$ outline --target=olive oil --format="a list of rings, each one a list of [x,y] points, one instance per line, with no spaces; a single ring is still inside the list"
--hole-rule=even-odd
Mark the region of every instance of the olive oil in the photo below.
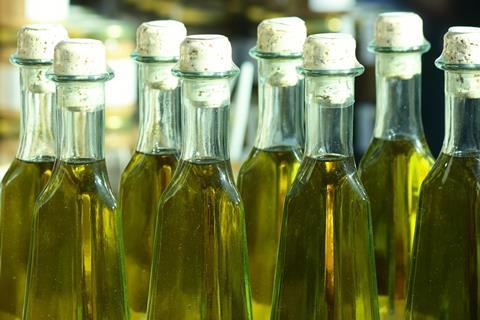
[[[129,303],[131,307],[132,317],[136,317],[134,312],[145,313],[147,300],[149,279],[152,260],[152,250],[154,235],[155,218],[158,207],[158,202],[162,193],[170,181],[177,164],[177,153],[173,150],[162,154],[146,154],[136,151],[122,175],[119,197],[121,200],[119,209],[122,213],[125,244],[125,250],[127,283],[129,290]]]
[[[306,35],[306,29],[304,21],[296,17],[284,17],[263,20],[258,27],[257,45],[249,52],[258,61],[258,124],[255,142],[248,158],[242,165],[238,177],[238,185],[241,196],[244,201],[252,292],[253,312],[254,319],[265,320],[270,318],[271,303],[275,268],[282,217],[283,206],[286,194],[295,177],[301,160],[304,141],[304,84],[303,77],[296,69],[301,65],[303,45]]]
[[[422,188],[417,224],[418,224],[414,250],[415,254],[412,263],[412,275],[410,281],[410,299],[408,319],[476,319],[480,316],[479,303],[479,294],[478,271],[480,267],[478,249],[480,209],[480,152],[459,156],[449,155],[444,153],[440,154],[433,169],[426,179]]]
[[[300,162],[301,150],[284,147],[277,147],[264,150],[254,148],[248,160],[243,164],[237,181],[239,190],[244,203],[249,253],[249,264],[251,275],[253,299],[252,303],[255,317],[268,319],[270,315],[270,308],[273,282],[284,200],[287,192],[296,175]]]
[[[172,67],[178,59],[180,43],[186,36],[185,26],[180,22],[172,20],[160,20],[142,23],[137,30],[137,50],[132,56],[138,67],[139,115],[139,137],[134,155],[122,174],[119,195],[119,206],[122,217],[125,242],[126,270],[131,316],[133,320],[146,318],[150,273],[152,262],[155,220],[161,195],[170,181],[177,164],[177,159],[180,149],[180,102],[179,81],[172,73]]]
[[[370,199],[372,216],[380,315],[382,320],[404,319],[407,279],[410,266],[411,253],[420,188],[425,177],[433,164],[433,159],[425,139],[421,116],[421,57],[430,47],[429,42],[424,39],[422,18],[411,12],[391,12],[378,15],[376,22],[375,38],[370,48],[375,54],[376,66],[376,88],[377,100],[375,125],[372,140],[359,165],[359,175]]]
[[[480,88],[478,80],[480,76],[480,28],[466,27],[451,27],[445,35],[442,55],[435,62],[436,66],[445,71],[445,136],[441,152],[432,169],[423,182],[420,193],[412,256],[412,263],[409,276],[405,318],[418,320],[439,319],[480,319],[480,263],[480,234],[479,229],[480,211]]]
[[[37,200],[34,208],[23,319],[63,319],[67,320],[82,319],[129,319],[129,313],[125,280],[122,223],[111,189],[104,159],[104,126],[105,82],[113,77],[113,73],[106,71],[105,48],[100,41],[87,39],[71,39],[59,43],[55,48],[55,57],[51,79],[57,82],[58,112],[59,124],[57,142],[58,157],[51,177]]]
[[[18,31],[17,52],[11,56],[11,62],[19,67],[21,99],[20,136],[16,155],[0,184],[0,319],[11,320],[21,319],[24,301],[27,267],[34,206],[36,199],[51,176],[56,156],[55,145],[55,104],[56,100],[54,83],[47,79],[46,74],[52,63],[54,46],[61,40],[67,37],[67,32],[63,27],[56,25],[26,25]]]
[[[274,294],[274,304],[272,308],[272,319],[315,319],[376,319],[376,300],[374,283],[368,280],[375,272],[373,264],[369,206],[368,198],[357,176],[353,158],[333,155],[320,158],[305,157],[298,173],[297,178],[288,194],[285,206],[277,268],[277,283]]]
[[[396,310],[397,318],[401,319],[405,309],[406,285],[406,280],[408,276],[418,202],[421,184],[433,164],[432,158],[424,141],[394,140],[387,140],[379,138],[374,138],[359,167],[359,175],[370,198],[375,248],[375,254],[380,311],[381,315],[385,316],[389,314],[389,310]],[[396,305],[391,305],[392,301]]]
[[[306,109],[306,134],[305,155],[285,201],[275,276],[271,320],[296,319],[322,320],[329,319],[375,320],[379,318],[375,275],[373,241],[369,199],[358,176],[353,156],[353,97],[354,78],[364,71],[355,59],[355,41],[350,34],[316,34],[308,37],[304,48],[304,62]]]
[[[154,289],[150,292],[150,299],[157,301],[154,309],[149,310],[149,319],[249,319],[248,309],[243,306],[249,305],[246,293],[248,275],[247,271],[246,258],[243,254],[245,244],[244,215],[240,197],[234,186],[230,163],[226,161],[207,161],[197,162],[181,161],[175,178],[162,197],[160,205],[157,227],[156,243],[161,244],[156,248],[155,272],[152,276],[152,285]]]
[[[47,159],[37,162],[31,162],[15,159],[6,173],[0,186],[0,247],[1,251],[0,270],[0,319],[19,319],[22,313],[29,244],[33,207],[37,196],[50,178],[53,166],[53,159]]]
[[[126,319],[125,300],[124,290],[111,289],[123,281],[124,274],[120,247],[118,240],[122,236],[118,226],[120,222],[116,209],[115,200],[107,182],[105,161],[82,163],[59,162],[50,182],[37,201],[33,225],[31,261],[27,299],[26,319],[48,318],[57,319]]]
[[[229,80],[239,72],[231,60],[231,45],[226,37],[219,35],[197,35],[188,37],[181,43],[180,60],[172,72],[181,79],[182,105],[182,140],[180,160],[171,181],[160,198],[158,213],[156,219],[153,262],[151,272],[147,309],[147,319],[206,320],[252,320],[247,247],[243,204],[234,182],[228,149],[228,135],[230,91]]]

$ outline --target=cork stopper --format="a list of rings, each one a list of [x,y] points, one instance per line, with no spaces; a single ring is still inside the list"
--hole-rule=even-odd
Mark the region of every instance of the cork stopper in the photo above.
[[[66,29],[63,26],[54,24],[31,24],[23,27],[19,30],[17,38],[17,48],[16,57],[20,59],[26,59],[48,61],[52,61],[54,56],[54,49],[57,43],[68,38],[68,34]]]
[[[305,22],[301,19],[297,17],[284,17],[280,18],[275,18],[263,20],[259,25],[257,31],[257,51],[265,53],[290,54],[301,54],[303,50],[303,46],[306,38],[307,32]]]
[[[427,43],[423,34],[423,22],[419,15],[412,12],[389,12],[380,14],[377,18],[375,26],[375,33],[373,45],[377,47],[406,48],[418,47]]]
[[[355,40],[351,35],[342,33],[323,33],[309,36],[306,41],[304,48],[304,68],[314,70],[340,70],[351,69],[359,66],[360,65],[356,58],[355,53],[356,44]]]
[[[444,38],[444,44],[443,51],[439,59],[442,62],[446,64],[480,64],[480,28],[472,27],[457,27],[450,27]]]
[[[107,73],[106,55],[106,51],[105,47],[101,41],[90,39],[71,39],[60,42],[55,48],[53,70],[56,75],[79,76],[88,76],[101,75]]]
[[[233,70],[235,66],[232,60],[232,49],[228,38],[222,35],[206,34],[208,35],[197,35],[187,36],[180,46],[180,58],[177,66],[179,71],[184,72],[214,73],[217,72],[227,72]]]
[[[137,30],[137,41],[136,52],[139,56],[168,58],[178,58],[180,51],[180,44],[185,39],[187,32],[184,24],[178,21],[172,20],[159,20],[142,23]]]

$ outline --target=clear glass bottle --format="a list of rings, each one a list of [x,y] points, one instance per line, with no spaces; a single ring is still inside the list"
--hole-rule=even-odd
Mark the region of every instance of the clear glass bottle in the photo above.
[[[413,13],[388,13],[379,15],[376,22],[376,39],[370,48],[376,55],[376,92],[377,96],[375,128],[373,138],[359,165],[359,175],[370,199],[371,204],[380,313],[382,319],[403,319],[405,310],[406,288],[420,188],[434,161],[425,139],[421,116],[421,55],[431,47],[423,38],[422,19]],[[404,35],[409,32],[409,37]]]
[[[226,37],[215,35],[188,36],[182,44],[178,69],[173,70],[181,79],[183,125],[181,159],[171,182],[161,197],[156,224],[153,262],[148,305],[147,319],[212,320],[251,319],[250,290],[248,272],[246,234],[242,201],[235,186],[228,151],[227,134],[229,118],[230,93],[229,80],[239,72],[231,61],[231,47]]]
[[[52,25],[27,25],[19,31],[17,52],[10,60],[20,68],[21,106],[20,140],[16,155],[0,185],[0,319],[20,319],[24,300],[25,282],[34,204],[36,198],[43,188],[51,175],[55,159],[55,84],[46,78],[46,72],[51,66],[53,58],[53,48],[57,42],[67,37],[67,32],[63,27]],[[38,42],[45,43],[44,48],[39,48]]]
[[[117,211],[115,200],[112,194],[106,170],[103,152],[104,136],[105,81],[114,76],[106,70],[105,49],[101,41],[84,39],[72,39],[56,45],[53,73],[50,78],[57,82],[57,92],[59,115],[58,159],[51,177],[35,204],[23,319],[129,319],[126,298],[121,217]]]
[[[480,319],[479,249],[480,245],[479,231],[480,211],[480,61],[480,28],[451,27],[445,37],[443,55],[436,61],[436,65],[445,72],[445,102],[446,106],[445,123],[445,138],[441,152],[434,166],[422,185],[420,197],[407,299],[407,319]]]
[[[302,34],[306,37],[306,30],[304,22],[297,18],[278,18],[263,21],[259,26],[259,42],[272,40],[273,36],[278,34],[277,41],[283,41],[289,45],[288,51],[279,50],[278,46],[272,48],[281,52],[263,52],[255,48],[251,50],[251,55],[258,59],[259,95],[259,117],[257,134],[254,146],[247,160],[243,163],[239,173],[237,183],[245,209],[249,263],[251,277],[253,313],[256,320],[269,319],[276,259],[285,196],[296,175],[302,156],[304,126],[303,125],[304,93],[303,76],[296,71],[301,64],[303,47]],[[285,39],[289,36],[298,37],[298,49]],[[274,31],[265,36],[261,29],[270,28]]]
[[[287,195],[285,202],[273,297],[271,319],[378,319],[378,312],[369,200],[356,172],[352,143],[354,77],[362,73],[364,68],[355,60],[355,41],[351,36],[344,34],[318,34],[309,37],[305,45],[304,58],[306,97],[306,140],[305,155],[295,180]]]
[[[132,57],[138,62],[139,88],[139,105],[140,113],[139,138],[135,153],[122,174],[119,195],[119,209],[122,215],[125,245],[126,268],[130,310],[133,319],[143,319],[146,313],[155,222],[160,196],[170,181],[177,164],[177,160],[180,149],[180,92],[177,79],[170,71],[178,58],[180,43],[187,34],[183,23],[175,21],[153,21],[141,24],[137,32],[137,50]]]

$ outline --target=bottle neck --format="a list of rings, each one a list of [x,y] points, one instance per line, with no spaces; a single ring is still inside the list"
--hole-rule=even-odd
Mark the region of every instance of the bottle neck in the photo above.
[[[408,52],[406,53],[377,53],[376,60],[376,93],[377,100],[376,109],[376,118],[374,130],[374,137],[387,140],[403,139],[414,140],[424,139],[424,134],[421,116],[421,52]]]
[[[295,148],[299,148],[303,146],[304,135],[303,131],[304,107],[304,83],[303,76],[297,72],[297,69],[302,63],[301,59],[271,59],[258,58],[259,78],[259,114],[257,134],[255,144],[255,148],[264,149],[281,146],[290,146]]]
[[[178,84],[178,79],[172,75],[171,70],[175,63],[139,62],[138,70],[139,78],[139,111],[140,115],[139,132],[139,138],[137,146],[137,151],[149,154],[160,154],[166,152],[178,152],[180,144],[179,142],[180,132],[180,92]]]
[[[480,71],[460,72],[446,71],[445,76],[446,113],[445,114],[445,137],[442,149],[443,153],[459,156],[480,152],[480,87],[479,83],[480,75]]]
[[[306,76],[306,140],[305,155],[312,158],[326,158],[333,155],[338,156],[353,157],[353,138],[352,134],[353,122],[354,84],[354,76]]]
[[[60,160],[66,162],[92,162],[104,159],[104,153],[103,149],[104,139],[104,120],[105,98],[105,86],[104,82],[61,82],[57,84],[57,90],[59,109],[60,128],[59,133],[58,152]]]
[[[183,127],[181,159],[193,162],[223,161],[229,159],[228,146],[228,132],[229,116],[230,94],[229,79],[182,79],[182,97],[183,111],[182,115],[183,123]]]
[[[46,72],[50,66],[20,66],[21,106],[20,139],[16,157],[21,160],[28,161],[53,161],[56,155],[55,150],[55,125],[56,121],[55,112],[55,84],[46,78]]]

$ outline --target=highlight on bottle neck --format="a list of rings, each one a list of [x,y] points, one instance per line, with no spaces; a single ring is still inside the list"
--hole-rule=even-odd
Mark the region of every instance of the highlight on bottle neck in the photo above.
[[[60,160],[68,162],[89,162],[103,159],[104,116],[105,100],[105,82],[113,77],[113,73],[108,68],[106,62],[106,51],[104,46],[100,41],[88,39],[70,39],[59,43],[55,48],[54,57],[53,72],[49,74],[50,79],[57,82],[57,90],[60,120],[60,135],[58,144]]]
[[[131,55],[138,65],[139,113],[140,117],[139,128],[139,138],[136,150],[148,154],[159,154],[165,152],[178,152],[180,135],[180,103],[179,80],[172,73],[172,69],[179,58],[180,45],[186,36],[186,29],[183,23],[173,20],[157,20],[143,23],[137,29],[136,51]]]
[[[444,37],[444,46],[442,54],[436,61],[436,66],[445,71],[445,81],[446,107],[445,120],[446,124],[445,129],[445,137],[442,152],[448,154],[461,156],[467,154],[480,152],[480,132],[479,128],[480,114],[480,28],[468,27],[453,27],[448,30]]]
[[[303,71],[306,77],[306,129],[307,129],[305,154],[310,157],[327,157],[331,155],[352,156],[353,150],[352,144],[353,140],[352,134],[354,93],[354,77],[359,75],[363,72],[363,68],[358,62],[355,55],[355,40],[348,34],[318,34],[308,37],[304,50],[304,62]]]
[[[181,79],[183,132],[181,159],[195,162],[216,161],[223,161],[229,159],[227,130],[229,118],[230,90],[229,79],[238,74],[238,69],[232,61],[230,41],[224,35],[196,35],[188,37],[181,43],[179,60],[172,72]]]
[[[68,37],[66,30],[61,25],[37,24],[23,26],[18,32],[17,47],[16,53],[12,55],[11,62],[20,67],[21,107],[20,141],[16,158],[27,161],[52,161],[56,155],[55,148],[55,85],[46,76],[48,69],[52,66],[54,46],[60,41]]]

